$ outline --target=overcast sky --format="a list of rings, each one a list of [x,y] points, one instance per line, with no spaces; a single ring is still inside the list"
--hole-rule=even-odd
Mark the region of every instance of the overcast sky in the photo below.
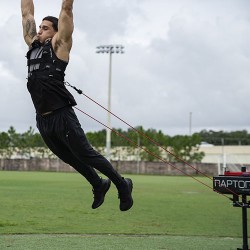
[[[250,130],[250,0],[90,0],[76,0],[74,6],[74,18],[75,28],[73,36],[74,42],[69,65],[66,72],[66,80],[83,90],[86,94],[107,107],[109,55],[96,53],[96,46],[104,44],[122,44],[125,48],[125,54],[114,54],[113,59],[112,86],[112,111],[133,126],[141,125],[145,128],[161,129],[165,133],[170,135],[181,134],[189,134],[190,124],[190,117],[192,117],[191,128],[192,132],[198,132],[204,129],[231,131],[246,129]],[[25,56],[27,48],[23,40],[20,10],[20,0],[13,0],[0,2],[0,30],[1,34],[0,59],[1,94],[0,103],[0,131],[5,131],[12,125],[18,131],[26,131],[31,126],[35,128],[35,111],[26,87],[26,61]],[[49,15],[59,16],[61,0],[35,0],[35,19],[38,27],[43,17]],[[84,97],[69,89],[76,98],[78,107],[106,124],[107,116],[106,112]],[[104,127],[76,110],[80,121],[86,132],[100,130]],[[112,127],[127,129],[126,125],[112,117]]]

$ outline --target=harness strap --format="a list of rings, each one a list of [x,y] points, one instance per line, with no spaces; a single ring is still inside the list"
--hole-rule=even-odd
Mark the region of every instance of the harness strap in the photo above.
[[[31,59],[27,60],[27,66],[29,66],[33,64],[38,64],[43,62],[43,59],[41,58],[34,58],[36,59]]]

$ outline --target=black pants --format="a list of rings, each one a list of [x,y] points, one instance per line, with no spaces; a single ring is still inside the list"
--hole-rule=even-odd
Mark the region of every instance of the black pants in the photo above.
[[[94,169],[97,169],[111,180],[119,190],[124,182],[122,178],[113,167],[108,160],[96,151],[93,148],[88,141],[84,132],[73,109],[71,107],[67,107],[45,116],[37,114],[37,126],[45,142],[52,152],[65,162],[70,165],[88,180],[89,183],[94,187],[100,185],[100,178]]]

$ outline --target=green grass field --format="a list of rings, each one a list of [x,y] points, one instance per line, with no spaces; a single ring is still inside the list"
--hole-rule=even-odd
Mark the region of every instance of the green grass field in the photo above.
[[[242,246],[241,209],[232,207],[229,200],[188,177],[150,176],[143,176],[139,175],[129,176],[134,182],[134,205],[132,209],[126,212],[120,212],[116,188],[112,186],[106,197],[105,203],[95,211],[91,209],[93,197],[91,187],[79,174],[69,173],[21,172],[12,172],[0,171],[0,178],[0,249],[131,249],[209,249],[213,250],[234,249]],[[209,178],[198,178],[211,186],[212,182]]]

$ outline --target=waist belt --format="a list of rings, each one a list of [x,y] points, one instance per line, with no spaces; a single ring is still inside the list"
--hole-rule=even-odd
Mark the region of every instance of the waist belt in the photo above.
[[[42,71],[32,71],[34,72],[29,72],[28,75],[28,80],[31,80],[37,78],[42,79],[46,79],[53,78],[55,79],[63,82],[65,77],[60,74],[51,74],[48,72],[44,71],[40,72]]]
[[[47,117],[51,115],[53,115],[57,113],[62,112],[62,111],[67,109],[71,107],[72,106],[67,106],[69,105],[65,106],[61,108],[59,108],[55,110],[50,111],[43,113],[38,113],[36,114],[42,117]]]

